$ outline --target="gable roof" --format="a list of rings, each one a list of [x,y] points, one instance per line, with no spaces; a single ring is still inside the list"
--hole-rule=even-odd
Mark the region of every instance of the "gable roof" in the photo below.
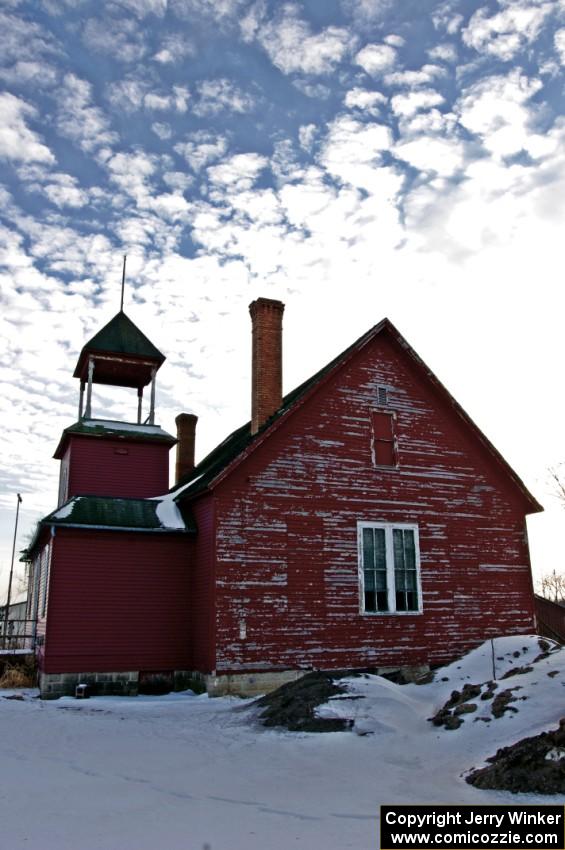
[[[73,377],[80,377],[83,370],[84,361],[88,354],[105,353],[127,355],[155,361],[160,366],[166,358],[153,344],[123,311],[120,311],[93,337],[83,346]]]
[[[416,367],[423,372],[428,380],[479,440],[505,474],[520,492],[530,506],[532,512],[543,511],[542,507],[498,451],[390,321],[384,318],[320,370],[285,396],[280,407],[264,424],[256,434],[251,435],[251,421],[233,432],[193,469],[171,492],[175,500],[195,495],[215,486],[228,475],[250,454],[258,448],[283,421],[303,404],[311,395],[379,334],[385,332],[402,348]]]

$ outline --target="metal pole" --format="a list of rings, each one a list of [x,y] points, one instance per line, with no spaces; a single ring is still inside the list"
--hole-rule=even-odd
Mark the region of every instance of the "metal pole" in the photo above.
[[[143,387],[139,387],[138,390],[138,402],[137,423],[141,425],[142,409]]]
[[[125,283],[126,267],[126,263],[127,255],[124,255],[123,260],[123,269],[121,289],[121,293],[120,312],[123,312],[124,295]]]
[[[17,506],[13,542],[9,580],[8,589],[7,600],[4,619],[4,637],[3,644],[5,649],[7,635],[9,610],[11,599],[11,593],[13,576],[14,560],[18,525],[19,513],[19,508],[22,498],[18,492],[17,497]]]

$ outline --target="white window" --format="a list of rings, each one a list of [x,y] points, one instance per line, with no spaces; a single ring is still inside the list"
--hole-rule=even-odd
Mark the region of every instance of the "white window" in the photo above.
[[[361,597],[361,613],[377,614],[382,613],[420,613],[422,608],[418,530],[417,525],[409,524],[358,522],[358,543]]]

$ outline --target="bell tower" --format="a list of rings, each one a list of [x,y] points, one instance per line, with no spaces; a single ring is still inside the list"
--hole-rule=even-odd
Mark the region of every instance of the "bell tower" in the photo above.
[[[165,360],[164,356],[121,309],[81,350],[74,373],[80,382],[78,421],[64,431],[54,456],[61,461],[59,505],[76,495],[91,495],[121,498],[147,498],[165,493],[169,489],[168,470],[168,452],[177,440],[155,424],[155,389],[157,372]],[[93,387],[97,384],[131,388],[137,390],[137,405],[135,422],[122,422],[95,418],[93,414]],[[143,420],[144,389],[150,386],[148,414]]]

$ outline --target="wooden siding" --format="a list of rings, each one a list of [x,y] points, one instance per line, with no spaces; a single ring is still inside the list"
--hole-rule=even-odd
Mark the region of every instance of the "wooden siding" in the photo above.
[[[536,595],[535,600],[535,609],[539,633],[551,638],[561,643],[565,643],[565,603],[560,604]]]
[[[190,606],[191,668],[207,674],[215,669],[215,609],[214,586],[215,564],[215,499],[211,496],[206,496],[192,503],[191,507],[198,529],[197,537],[194,543],[194,557],[190,573]]]
[[[169,487],[169,445],[157,443],[152,444],[120,439],[105,439],[70,435],[70,457],[68,491],[67,499],[77,495],[89,495],[110,496],[126,498],[144,498],[156,496],[166,492]]]
[[[278,428],[269,439],[217,487],[216,636],[217,672],[289,668],[337,668],[444,662],[491,636],[533,631],[533,597],[524,519],[527,502],[492,455],[389,335],[379,335]],[[357,521],[418,524],[424,609],[421,614],[360,614],[357,539]],[[371,413],[378,407],[377,386],[388,388],[388,409],[395,414],[395,448],[399,468],[377,468],[372,459]]]
[[[191,542],[181,535],[83,531],[58,528],[54,540],[49,593],[48,617],[42,665],[45,673],[144,671],[161,671],[189,669],[189,554]]]

